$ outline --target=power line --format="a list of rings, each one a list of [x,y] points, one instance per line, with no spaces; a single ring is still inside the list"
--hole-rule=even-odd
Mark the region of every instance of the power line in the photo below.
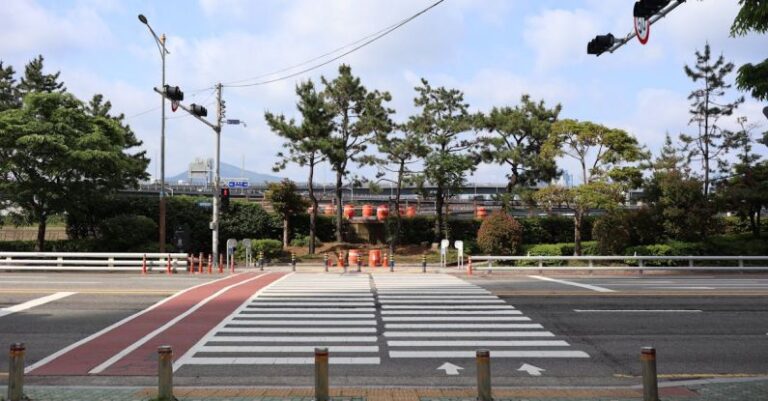
[[[283,69],[277,72],[263,75],[262,76],[268,76],[304,65],[348,47],[353,44],[360,43],[349,50],[330,59],[293,73],[267,80],[244,84],[225,84],[224,86],[234,88],[256,86],[277,82],[298,76],[329,64],[366,46],[380,39],[410,22],[427,12],[446,0],[438,0],[415,14],[389,27],[344,46],[338,49],[294,66]],[[247,80],[233,81],[234,82],[241,82]]]

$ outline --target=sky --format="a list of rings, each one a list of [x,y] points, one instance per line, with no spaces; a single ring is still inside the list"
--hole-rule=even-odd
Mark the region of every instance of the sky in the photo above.
[[[276,83],[241,88],[223,87],[228,118],[244,120],[248,126],[225,126],[222,133],[222,161],[262,173],[270,173],[283,142],[264,123],[265,111],[296,117],[294,85],[303,80],[335,77],[339,63],[348,63],[367,88],[390,91],[396,121],[404,121],[416,111],[412,102],[420,79],[425,77],[432,85],[460,89],[472,111],[488,111],[495,106],[514,106],[525,93],[550,105],[562,104],[561,117],[593,121],[628,131],[655,154],[667,134],[692,133],[687,96],[695,87],[682,68],[695,62],[694,52],[710,42],[713,52],[738,65],[763,60],[768,52],[768,34],[731,38],[728,30],[738,10],[737,0],[690,0],[651,27],[649,44],[642,46],[636,39],[613,54],[597,57],[586,54],[586,43],[597,34],[627,35],[632,29],[632,0],[447,0],[430,11],[373,44],[317,70]],[[31,58],[43,54],[47,71],[59,71],[68,90],[85,101],[98,92],[112,102],[114,112],[124,114],[152,160],[148,172],[157,177],[160,151],[160,97],[151,90],[161,82],[161,57],[147,28],[136,17],[144,13],[155,32],[167,34],[167,82],[185,90],[185,103],[206,104],[210,116],[216,114],[212,86],[218,82],[256,82],[253,78],[300,63],[357,40],[401,20],[432,4],[435,0],[188,0],[151,1],[87,0],[6,0],[0,10],[0,59],[20,71]],[[184,114],[168,112],[166,135],[166,177],[184,171],[195,157],[213,157],[215,142],[212,130]],[[746,95],[746,102],[721,126],[736,129],[736,117],[745,116],[765,131],[768,123],[761,111],[765,105]],[[480,165],[468,181],[479,183],[504,183],[504,169],[497,165]],[[277,175],[306,182],[306,169],[291,165]],[[321,182],[333,182],[333,173],[325,166],[314,177]],[[561,159],[559,165],[578,177],[575,162]],[[732,89],[724,99],[732,100],[741,94]],[[352,170],[362,176],[373,176],[372,170]],[[755,149],[766,155],[765,147]]]

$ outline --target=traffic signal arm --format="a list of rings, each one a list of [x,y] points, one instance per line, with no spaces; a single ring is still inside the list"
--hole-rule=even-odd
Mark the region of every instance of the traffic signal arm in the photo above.
[[[179,103],[179,107],[185,111],[214,130],[214,131],[219,132],[221,128],[217,125],[213,124],[196,114],[191,108]],[[157,88],[154,88],[154,91],[163,96],[170,99],[165,93]],[[192,104],[196,107],[197,105]],[[203,106],[197,106],[202,107]]]

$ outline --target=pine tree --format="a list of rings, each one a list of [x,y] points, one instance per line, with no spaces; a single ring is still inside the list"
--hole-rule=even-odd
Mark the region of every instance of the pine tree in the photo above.
[[[46,74],[43,72],[44,66],[44,57],[41,55],[30,61],[25,67],[25,73],[18,86],[21,96],[23,97],[32,92],[44,92],[48,93],[59,92],[65,92],[64,82],[58,82],[60,71],[53,74]]]
[[[15,77],[15,71],[12,66],[3,67],[3,62],[0,60],[0,112],[6,110],[20,107],[21,104]]]

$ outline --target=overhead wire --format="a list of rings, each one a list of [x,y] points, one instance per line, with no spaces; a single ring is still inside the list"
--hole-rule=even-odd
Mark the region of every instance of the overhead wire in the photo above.
[[[358,40],[333,51],[294,66],[281,69],[279,72],[286,71],[297,67],[298,66],[305,65],[329,55],[337,52],[354,44],[358,44],[349,50],[327,60],[296,72],[275,78],[251,83],[239,84],[236,82],[242,82],[247,80],[232,81],[228,84],[223,84],[223,86],[232,88],[258,86],[276,82],[292,78],[327,65],[371,44],[396,30],[417,18],[445,1],[446,0],[438,0],[422,10],[399,22],[375,33]],[[274,75],[278,72],[273,72],[259,77]],[[250,79],[259,79],[257,77]]]

